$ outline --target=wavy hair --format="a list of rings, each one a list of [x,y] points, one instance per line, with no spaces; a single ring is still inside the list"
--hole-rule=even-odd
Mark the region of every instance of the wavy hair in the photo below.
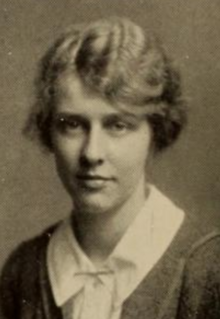
[[[37,136],[42,145],[52,152],[53,148],[51,140],[51,121],[55,103],[58,79],[65,73],[72,74],[80,78],[84,85],[104,98],[116,105],[123,105],[133,111],[145,114],[153,133],[153,143],[155,151],[160,151],[166,148],[176,140],[186,122],[186,110],[181,91],[180,75],[174,67],[156,38],[149,30],[145,31],[139,26],[127,19],[118,17],[95,21],[89,24],[74,25],[61,35],[45,54],[39,64],[39,72],[35,82],[36,92],[36,99],[33,105],[24,130],[25,134]]]

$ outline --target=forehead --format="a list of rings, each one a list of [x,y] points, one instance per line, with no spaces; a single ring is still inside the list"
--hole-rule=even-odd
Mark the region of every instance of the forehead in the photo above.
[[[122,116],[141,117],[132,112],[130,108],[125,105],[120,105],[112,102],[108,100],[84,85],[82,81],[79,77],[72,75],[64,75],[58,80],[57,85],[57,101],[55,109],[56,112],[73,113],[78,113],[87,115],[89,114],[94,116],[97,114],[103,115],[110,114],[117,114]]]
[[[92,90],[85,86],[79,76],[73,75],[64,74],[58,79],[56,89],[58,105],[64,105],[68,106],[68,103],[72,103],[73,106],[77,106],[77,104],[82,104],[88,101],[92,101],[98,99],[102,99],[96,95]]]

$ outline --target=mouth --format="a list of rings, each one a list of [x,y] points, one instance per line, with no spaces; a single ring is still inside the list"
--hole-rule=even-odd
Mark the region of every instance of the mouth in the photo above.
[[[83,180],[109,180],[111,179],[103,176],[90,174],[78,174],[77,177],[78,179]]]
[[[98,190],[103,188],[114,179],[106,177],[105,176],[89,174],[79,174],[76,176],[80,186],[81,186],[86,189]]]

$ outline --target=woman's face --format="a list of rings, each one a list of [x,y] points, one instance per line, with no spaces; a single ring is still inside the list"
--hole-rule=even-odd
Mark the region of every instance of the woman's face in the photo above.
[[[143,195],[145,191],[145,169],[151,142],[151,131],[149,125],[144,117],[137,116],[130,112],[125,112],[118,109],[102,98],[89,92],[78,79],[74,77],[67,76],[60,80],[57,102],[53,117],[52,134],[53,149],[59,175],[74,202],[76,209],[81,210],[95,214],[102,214],[113,211],[121,207],[130,201],[138,201],[143,200]]]

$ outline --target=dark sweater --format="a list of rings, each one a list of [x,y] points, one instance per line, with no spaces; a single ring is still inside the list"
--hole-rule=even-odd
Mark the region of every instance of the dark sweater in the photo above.
[[[220,319],[220,233],[215,232],[204,235],[193,225],[191,221],[187,218],[168,249],[155,266],[136,289],[123,305],[121,319]],[[11,255],[2,272],[0,290],[0,319],[62,319],[62,314],[60,308],[56,307],[49,282],[46,264],[46,256],[49,239],[54,229],[54,226],[38,237],[24,243]]]

